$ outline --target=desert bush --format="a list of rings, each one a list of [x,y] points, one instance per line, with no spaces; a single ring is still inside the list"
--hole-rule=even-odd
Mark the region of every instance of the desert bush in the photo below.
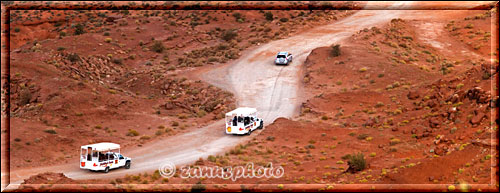
[[[242,16],[241,13],[237,12],[234,12],[232,15],[236,20],[241,19]]]
[[[66,49],[65,47],[59,47],[58,46],[57,51],[62,51]]]
[[[107,43],[111,43],[112,42],[112,38],[105,38],[105,40],[103,40]]]
[[[68,54],[66,58],[73,63],[81,60],[78,54],[74,53],[70,54]]]
[[[357,139],[362,140],[366,139],[366,138],[370,136],[367,134],[361,134],[357,136]]]
[[[216,157],[212,155],[208,156],[207,160],[209,160],[211,162],[216,162]]]
[[[153,45],[151,46],[151,50],[152,50],[158,53],[162,53],[165,49],[165,48],[162,42],[160,41],[154,41]]]
[[[268,11],[269,12],[265,12],[264,15],[267,21],[272,21],[273,20],[273,16],[272,12]]]
[[[332,45],[331,48],[332,48],[331,53],[330,51],[331,56],[335,57],[340,56],[341,52],[340,54],[340,45],[338,44],[334,44],[336,45]]]
[[[138,136],[139,135],[139,131],[138,133],[137,131],[133,129],[129,129],[128,134],[127,132],[126,136]]]
[[[118,64],[122,64],[123,60],[122,58],[113,58],[112,61],[113,63]]]
[[[353,155],[349,156],[348,163],[349,166],[348,171],[355,172],[364,170],[366,167],[366,161],[363,154],[361,153],[360,153]]]
[[[286,22],[290,20],[287,18],[282,18],[281,17],[280,22]]]
[[[79,23],[80,24],[77,24],[74,26],[75,30],[74,35],[80,35],[86,32],[84,30],[84,25],[83,25]]]
[[[236,31],[232,29],[227,29],[229,30],[225,30],[222,35],[222,39],[226,41],[228,41],[234,39],[238,35]]]
[[[390,145],[395,145],[400,143],[401,141],[399,139],[395,138],[390,140]]]

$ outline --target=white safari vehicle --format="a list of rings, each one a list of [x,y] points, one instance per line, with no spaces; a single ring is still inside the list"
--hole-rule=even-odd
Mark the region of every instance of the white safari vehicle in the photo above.
[[[243,108],[238,108],[230,112],[226,113],[225,119],[226,125],[226,134],[230,134],[241,135],[249,134],[253,131],[257,129],[263,129],[263,120],[257,117],[257,110],[254,108],[241,107]]]
[[[110,169],[116,169],[114,168],[124,167],[127,169],[129,169],[131,165],[131,158],[125,157],[120,154],[120,144],[110,143],[105,142],[103,143],[99,143],[81,146],[81,150],[80,167],[82,169],[86,169],[94,171],[102,171],[108,173]]]
[[[282,51],[283,52],[279,52],[276,57],[275,62],[276,65],[289,65],[289,63],[291,63],[293,58],[291,53]]]

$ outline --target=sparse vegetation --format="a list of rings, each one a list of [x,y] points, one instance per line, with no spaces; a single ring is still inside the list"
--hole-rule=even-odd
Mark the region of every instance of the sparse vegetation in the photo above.
[[[154,41],[153,45],[151,46],[151,50],[158,53],[162,53],[165,49],[165,48],[162,42],[160,41]]]
[[[130,136],[139,136],[139,132],[133,129],[129,129],[128,133],[125,135]]]
[[[273,19],[273,15],[272,12],[268,11],[264,13],[264,15],[267,21],[273,21],[274,17]]]
[[[348,158],[348,165],[349,167],[347,171],[349,171],[353,173],[364,170],[366,167],[366,161],[363,154],[361,153],[360,153],[353,155],[349,155]]]
[[[229,41],[233,39],[239,35],[237,34],[236,30],[232,29],[227,29],[229,30],[225,30],[222,35],[222,39],[226,41]]]
[[[340,56],[341,52],[340,51],[340,45],[338,44],[334,44],[336,45],[332,45],[331,48],[330,54],[333,58],[334,57]]]

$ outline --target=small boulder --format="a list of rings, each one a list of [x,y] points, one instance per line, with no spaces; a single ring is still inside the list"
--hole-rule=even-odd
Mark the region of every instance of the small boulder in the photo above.
[[[407,96],[409,98],[407,99],[414,100],[420,97],[420,95],[415,91],[410,91]]]
[[[472,118],[470,122],[472,125],[476,125],[479,124],[486,115],[482,112],[478,112],[478,114]]]

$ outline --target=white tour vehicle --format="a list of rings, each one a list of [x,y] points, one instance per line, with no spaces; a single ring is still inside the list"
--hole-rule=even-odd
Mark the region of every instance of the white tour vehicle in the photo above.
[[[276,57],[275,62],[276,65],[289,65],[289,63],[291,63],[293,58],[292,54],[288,52],[282,51],[283,52],[279,52]]]
[[[257,117],[257,110],[254,108],[242,107],[234,110],[230,112],[226,113],[225,119],[226,125],[226,134],[230,134],[241,135],[249,134],[253,131],[257,129],[263,129],[263,120]]]
[[[129,169],[131,165],[131,158],[122,156],[120,153],[120,146],[119,144],[103,142],[104,143],[99,143],[81,146],[81,150],[80,167],[82,169],[86,169],[94,171],[103,171],[106,173],[108,173],[110,169],[116,169],[114,168],[124,167],[127,169]]]

